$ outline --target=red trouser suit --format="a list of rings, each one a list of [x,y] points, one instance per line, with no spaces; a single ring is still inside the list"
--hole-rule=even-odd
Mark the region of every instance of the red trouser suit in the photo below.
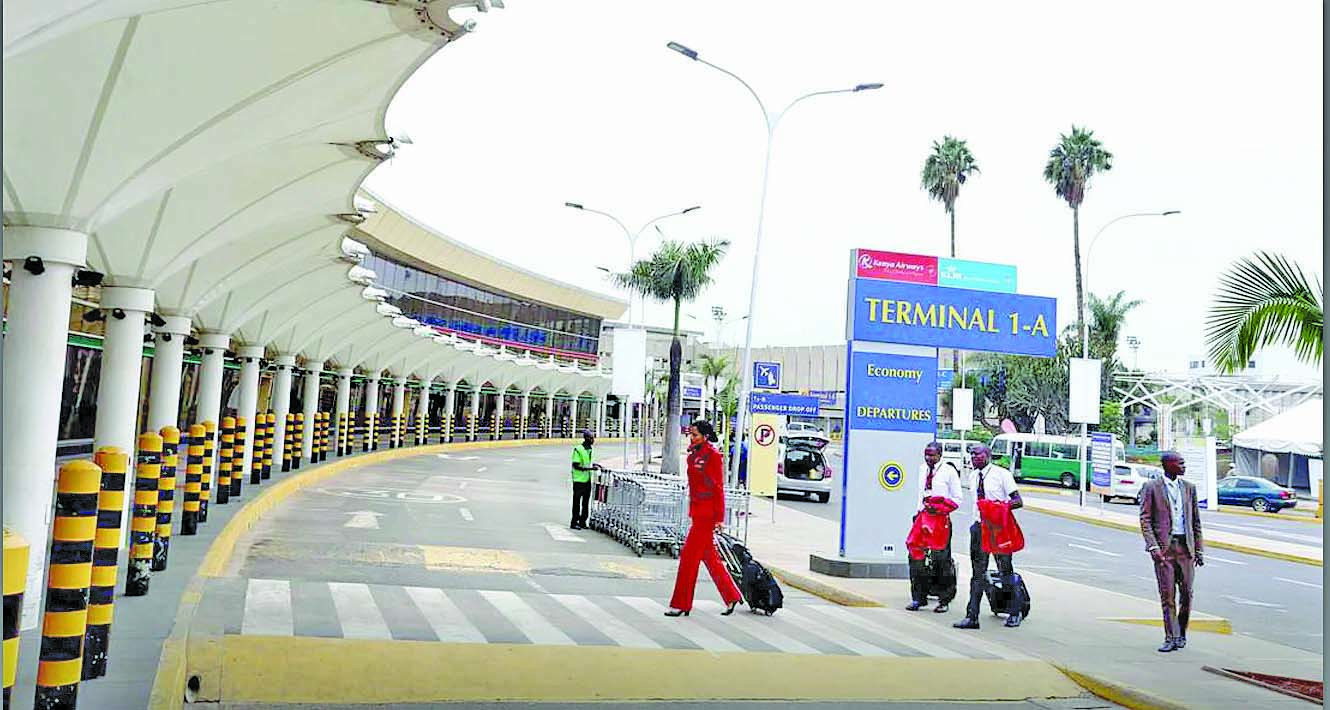
[[[721,455],[711,443],[705,443],[690,448],[687,464],[687,473],[689,485],[689,515],[692,522],[681,552],[676,582],[670,606],[676,610],[691,611],[700,563],[704,563],[726,606],[741,600],[741,594],[719,556],[715,547],[714,532],[717,524],[723,522],[725,509]]]

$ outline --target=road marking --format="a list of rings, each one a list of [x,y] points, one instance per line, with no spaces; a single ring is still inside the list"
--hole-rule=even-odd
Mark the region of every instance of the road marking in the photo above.
[[[1101,541],[1083,536],[1076,536],[1064,534],[1056,532],[1049,532],[1050,535],[1072,540],[1079,542],[1086,542],[1096,544],[1103,544]]]
[[[1227,599],[1235,603],[1263,608],[1267,608],[1277,610],[1282,610],[1285,608],[1281,605],[1248,599],[1231,595],[1222,595]]]
[[[1205,526],[1228,530],[1232,530],[1246,533],[1248,532],[1283,538],[1319,546],[1323,545],[1323,540],[1315,536],[1286,532],[1269,528],[1211,522],[1207,521]]]
[[[1234,565],[1243,566],[1248,563],[1245,562],[1206,555],[1203,561],[1210,562],[1217,562]]]
[[[367,585],[356,583],[346,583],[330,582],[328,584],[342,629],[344,638],[359,639],[391,639],[391,633]]]
[[[294,629],[290,582],[285,580],[249,579],[247,586],[244,614],[242,622],[242,635],[294,636]]]
[[[814,620],[807,618],[787,607],[779,612],[781,619],[797,627],[807,634],[825,639],[829,642],[843,647],[861,656],[880,657],[893,657],[897,655],[889,650],[844,633],[832,634],[832,630],[825,625]]]
[[[425,545],[418,546],[423,557],[426,570],[451,570],[520,573],[528,573],[532,566],[525,558],[516,553],[504,550]]]
[[[774,628],[774,624],[768,618],[760,618],[743,610],[736,609],[730,620],[741,630],[782,652],[821,655],[821,651],[785,634]],[[714,613],[722,611],[723,607],[719,602],[704,600],[696,603],[694,608],[707,613]]]
[[[474,521],[474,517],[470,510],[464,507],[459,509],[459,515],[465,520],[469,522]]]
[[[467,481],[463,481],[459,484],[458,488],[459,490],[463,490],[468,486],[469,482]]]
[[[941,658],[963,658],[962,654],[913,636],[907,635],[901,632],[898,625],[889,625],[879,620],[878,616],[867,610],[860,610],[856,612],[850,612],[838,607],[820,604],[815,604],[802,607],[800,611],[812,611],[841,621],[855,627],[863,627],[866,621],[877,627],[877,631],[884,637],[914,649],[926,655]]]
[[[720,651],[743,652],[743,648],[685,617],[671,620],[673,623],[666,625],[670,630],[701,648],[711,651]],[[664,606],[652,599],[641,597],[619,596],[619,600],[632,607],[653,621],[659,618],[663,619],[663,615],[666,610]],[[659,625],[661,621],[655,621]]]
[[[506,591],[483,591],[479,593],[497,609],[534,644],[551,645],[576,645],[573,640],[541,615],[525,601],[512,592]]]
[[[1276,580],[1318,589],[1322,589],[1323,585],[1280,577],[1275,577]]]
[[[641,632],[611,615],[582,595],[554,594],[550,596],[620,646],[634,648],[662,648],[659,644]]]
[[[468,461],[477,460],[479,456],[454,456],[445,453],[437,454],[436,455],[439,459],[451,460]]]
[[[587,541],[561,525],[545,523],[543,526],[551,537],[556,541],[563,542],[584,543]]]
[[[477,628],[466,620],[465,616],[453,601],[439,588],[405,587],[405,590],[427,621],[438,638],[441,642],[486,643],[487,639]]]
[[[1121,557],[1122,553],[1116,553],[1091,547],[1074,543],[1068,543],[1068,547],[1076,548],[1108,556],[1117,557]]]
[[[347,528],[380,529],[378,519],[383,514],[372,511],[356,511],[347,514],[353,516],[342,526]]]
[[[488,468],[484,466],[477,468],[477,474],[487,472]]]

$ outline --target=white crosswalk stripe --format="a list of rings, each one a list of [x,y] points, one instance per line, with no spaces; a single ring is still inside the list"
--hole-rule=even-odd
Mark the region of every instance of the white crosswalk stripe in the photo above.
[[[559,542],[586,543],[585,539],[579,536],[566,527],[555,524],[545,523],[543,525],[550,537]]]
[[[482,591],[481,595],[497,609],[534,644],[549,645],[576,645],[572,639],[533,608],[515,593],[507,591]]]
[[[608,613],[589,599],[581,595],[553,594],[553,598],[620,646],[635,648],[662,648],[659,644],[643,633]]]
[[[740,630],[785,653],[818,654],[818,650],[778,630],[777,624],[783,625],[784,617],[774,624],[775,618],[759,617],[742,609],[736,609],[729,619]],[[696,602],[695,608],[705,613],[720,613],[725,608],[718,602],[705,600]]]
[[[899,628],[887,627],[881,623],[874,610],[868,609],[853,613],[842,608],[828,605],[811,605],[805,608],[855,626],[874,625],[886,637],[897,643],[910,647],[928,656],[943,658],[963,658],[964,655],[928,641],[901,632]]]
[[[391,633],[367,585],[363,584],[333,582],[328,584],[344,638],[365,639],[391,639]]]
[[[405,590],[441,642],[486,643],[486,638],[476,627],[467,620],[464,614],[452,600],[439,588],[407,587]]]
[[[796,626],[805,634],[818,637],[845,648],[861,656],[870,656],[887,657],[898,655],[885,648],[861,640],[848,634],[838,634],[830,633],[826,625],[809,618],[801,613],[787,608],[778,612],[782,620]]]
[[[745,649],[684,617],[673,620],[668,629],[701,648],[712,651],[741,651]],[[663,615],[667,608],[655,600],[642,597],[631,597],[619,596],[619,600],[632,607],[647,617],[650,622],[662,627]]]
[[[292,636],[294,632],[290,582],[285,580],[250,579],[247,586],[242,633],[248,635]]]

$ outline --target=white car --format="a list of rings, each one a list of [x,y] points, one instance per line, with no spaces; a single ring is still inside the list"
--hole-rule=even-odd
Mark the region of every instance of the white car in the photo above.
[[[1125,498],[1139,504],[1140,491],[1146,482],[1163,475],[1162,468],[1145,464],[1120,462],[1115,464],[1112,476],[1111,493],[1103,495],[1103,499],[1106,503],[1114,498]]]
[[[942,460],[953,465],[963,474],[972,468],[970,453],[973,447],[983,442],[972,440],[966,440],[962,448],[962,441],[958,439],[942,439],[938,441],[943,446]]]
[[[814,436],[826,439],[826,434],[817,425],[804,422],[789,422],[786,427],[786,433],[790,436]]]
[[[825,503],[830,500],[832,489],[832,472],[822,452],[829,442],[825,436],[790,434],[782,438],[777,450],[777,492],[815,497],[819,502]]]

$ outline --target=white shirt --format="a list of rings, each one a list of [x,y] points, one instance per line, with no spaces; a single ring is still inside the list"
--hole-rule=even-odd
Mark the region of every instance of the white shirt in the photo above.
[[[978,505],[979,491],[978,481],[981,474],[983,478],[985,499],[1005,502],[1010,500],[1012,494],[1018,490],[1014,477],[1009,470],[997,465],[990,463],[984,470],[972,472],[969,479],[970,488],[974,494],[974,501],[971,507],[971,512],[976,521],[980,520]]]
[[[1182,535],[1186,533],[1186,523],[1184,505],[1183,484],[1180,480],[1171,480],[1165,477],[1164,484],[1171,512],[1171,530],[1173,535]]]
[[[928,475],[928,467],[926,463],[920,465],[918,477],[919,481],[918,488],[917,511],[923,510],[923,501],[925,497],[938,496],[947,498],[956,503],[958,508],[963,501],[963,492],[959,473],[953,464],[945,462],[939,462],[935,469],[931,488],[925,488]]]

